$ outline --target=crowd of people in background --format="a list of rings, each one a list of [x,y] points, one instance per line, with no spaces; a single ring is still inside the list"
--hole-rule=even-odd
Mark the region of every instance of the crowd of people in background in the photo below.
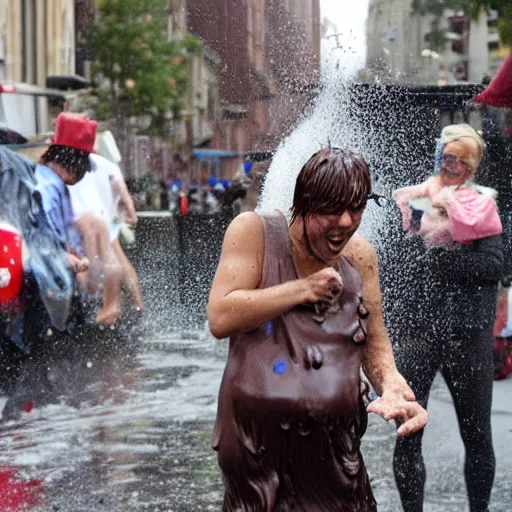
[[[253,211],[256,207],[266,174],[270,165],[270,160],[256,162],[246,161],[241,165],[231,180],[212,177],[207,167],[203,167],[198,178],[185,181],[180,179],[171,173],[167,179],[162,179],[158,182],[154,181],[148,186],[148,177],[137,180],[127,180],[127,184],[135,203],[137,209],[144,210],[149,209],[153,210],[168,211],[174,214],[188,215],[213,214],[225,213],[234,216],[245,211]]]

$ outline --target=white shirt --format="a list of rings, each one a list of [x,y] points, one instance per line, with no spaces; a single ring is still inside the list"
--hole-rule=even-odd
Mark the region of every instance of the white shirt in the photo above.
[[[95,169],[85,175],[83,179],[76,184],[68,187],[71,199],[75,220],[88,213],[92,212],[103,220],[109,228],[111,241],[115,240],[119,234],[120,224],[117,213],[117,209],[120,196],[113,191],[111,181],[122,180],[123,178],[122,173],[118,165],[99,155],[91,153],[89,157]]]

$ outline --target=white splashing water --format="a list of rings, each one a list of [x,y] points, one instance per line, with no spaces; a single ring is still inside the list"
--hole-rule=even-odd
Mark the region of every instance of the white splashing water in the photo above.
[[[314,152],[328,144],[359,149],[358,141],[360,137],[356,126],[344,126],[343,115],[349,106],[345,93],[346,86],[353,79],[345,73],[343,68],[336,69],[345,53],[334,48],[325,48],[332,43],[323,42],[324,55],[322,66],[321,91],[315,101],[311,110],[290,136],[281,143],[273,159],[265,184],[259,206],[260,210],[267,211],[277,208],[286,213],[291,207],[295,182],[301,168]],[[343,132],[343,141],[335,135]]]
[[[354,85],[354,61],[351,55],[328,41],[324,43],[321,84],[318,95],[293,132],[277,149],[267,176],[258,208],[262,213],[278,209],[289,216],[296,180],[302,167],[315,152],[329,144],[361,153],[372,170],[373,190],[389,199],[383,208],[370,201],[366,209],[358,232],[375,246],[377,250],[387,329],[392,339],[399,339],[411,323],[417,319],[416,309],[410,308],[410,290],[418,286],[416,260],[423,254],[420,244],[407,244],[402,230],[399,210],[391,199],[391,192],[398,187],[417,183],[426,178],[432,169],[434,147],[432,143],[438,127],[434,109],[416,104],[399,88],[394,89],[378,83],[370,87]]]
[[[349,87],[353,84],[356,67],[357,56],[339,46],[335,46],[335,40],[322,41],[322,71],[320,91],[309,111],[305,113],[295,130],[280,144],[272,161],[264,186],[257,211],[266,212],[278,209],[287,215],[291,207],[296,179],[302,167],[317,150],[328,145],[345,148],[362,154],[366,159],[370,150],[366,142],[368,137],[367,127],[365,131],[363,118],[358,119],[351,110]],[[372,226],[376,228],[375,223],[374,206],[369,204],[360,230],[371,239]]]

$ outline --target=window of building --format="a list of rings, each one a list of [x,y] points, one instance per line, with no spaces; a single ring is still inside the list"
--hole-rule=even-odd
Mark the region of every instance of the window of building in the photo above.
[[[458,40],[452,41],[451,47],[453,52],[455,53],[462,54],[465,52],[465,46],[464,41],[465,40],[462,39]]]

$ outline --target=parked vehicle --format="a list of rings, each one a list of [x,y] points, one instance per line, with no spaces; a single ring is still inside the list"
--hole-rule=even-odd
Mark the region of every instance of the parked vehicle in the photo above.
[[[0,128],[6,128],[18,133],[28,140],[49,131],[52,125],[52,118],[61,111],[67,96],[65,92],[59,90],[44,88],[23,83],[0,84]]]

